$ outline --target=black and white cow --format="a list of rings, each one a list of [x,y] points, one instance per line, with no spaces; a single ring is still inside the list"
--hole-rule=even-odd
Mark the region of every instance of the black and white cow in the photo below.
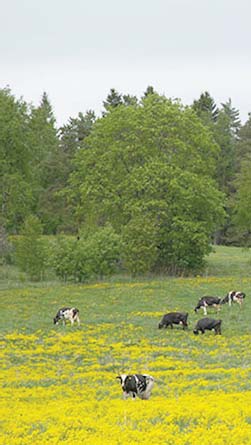
[[[54,324],[58,324],[61,319],[63,321],[61,322],[65,325],[67,320],[69,320],[71,323],[72,326],[76,321],[80,326],[79,309],[72,307],[73,308],[65,307],[60,309],[59,310],[53,320],[54,322]]]
[[[170,324],[170,326],[173,330],[173,324],[179,324],[183,326],[183,330],[184,329],[188,327],[187,321],[188,315],[188,313],[174,312],[170,312],[172,313],[168,313],[163,316],[158,326],[160,330],[162,328],[167,328]]]
[[[196,336],[200,331],[203,335],[205,332],[205,330],[214,330],[215,332],[215,334],[221,334],[221,326],[222,320],[217,320],[210,318],[204,318],[200,320],[199,320],[196,325],[193,331]]]
[[[123,392],[123,398],[125,399],[129,397],[135,398],[137,395],[141,399],[147,400],[150,396],[154,383],[154,379],[152,376],[144,374],[136,374],[130,375],[126,374],[122,374],[117,377],[120,381]]]
[[[203,308],[204,314],[205,315],[207,315],[207,307],[214,307],[218,309],[216,310],[220,310],[220,306],[222,302],[220,297],[205,296],[201,298],[200,299],[197,304],[197,305],[194,310],[196,312],[201,308]]]
[[[228,303],[230,307],[233,304],[231,303],[237,302],[241,307],[243,302],[243,301],[246,296],[244,292],[238,291],[231,291],[222,299],[221,303],[223,304]]]

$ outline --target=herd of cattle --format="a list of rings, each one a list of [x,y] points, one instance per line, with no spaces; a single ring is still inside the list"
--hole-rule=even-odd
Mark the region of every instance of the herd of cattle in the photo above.
[[[122,374],[116,377],[120,380],[124,398],[130,397],[134,398],[137,396],[141,399],[149,400],[154,383],[154,379],[152,376],[145,374]],[[200,299],[194,310],[197,314],[198,309],[203,309],[204,315],[207,315],[207,307],[214,307],[218,312],[222,304],[227,304],[230,306],[236,302],[241,306],[245,297],[245,293],[238,291],[230,291],[224,298],[208,296],[205,296]],[[173,324],[182,325],[184,330],[188,327],[187,318],[188,320],[188,313],[178,312],[171,312],[164,315],[158,325],[159,329],[169,327],[173,328]],[[221,329],[222,319],[216,319],[206,317],[197,321],[195,328],[193,329],[193,333],[197,335],[200,331],[203,335],[206,330],[214,330],[215,334],[221,334]],[[53,320],[54,324],[58,324],[60,320],[64,325],[68,319],[72,326],[75,322],[80,326],[79,310],[76,308],[64,307],[59,310]]]

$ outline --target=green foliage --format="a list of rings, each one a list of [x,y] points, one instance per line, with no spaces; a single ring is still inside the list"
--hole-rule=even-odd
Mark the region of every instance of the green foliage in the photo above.
[[[201,263],[203,255],[207,254],[211,234],[222,221],[224,213],[222,207],[223,195],[218,192],[213,180],[218,149],[210,134],[191,109],[182,107],[178,102],[173,102],[153,92],[144,97],[139,106],[126,106],[121,104],[96,123],[90,136],[86,138],[82,149],[76,154],[75,169],[71,176],[67,193],[69,201],[75,204],[78,218],[86,225],[102,226],[106,222],[110,223],[123,238],[124,244],[123,258],[130,271],[136,273],[161,267],[167,270],[194,270]],[[179,221],[179,242],[174,242],[177,222]],[[182,237],[186,246],[179,249]],[[186,257],[181,259],[185,251]]]
[[[119,93],[113,88],[112,88],[109,93],[105,101],[103,101],[103,105],[105,109],[105,112],[103,112],[103,116],[104,116],[115,108],[121,105],[128,106],[135,106],[138,104],[138,100],[136,96],[128,95],[130,94],[125,94],[123,95]]]
[[[96,231],[82,231],[79,237],[69,237],[61,236],[57,238],[57,242],[53,244],[51,264],[55,271],[57,276],[65,280],[72,280],[82,282],[94,277],[99,277],[108,276],[115,272],[120,257],[121,245],[120,237],[114,231],[111,227],[107,226]]]
[[[234,221],[241,232],[245,234],[245,239],[249,246],[251,243],[251,158],[247,158],[243,160],[241,165],[241,169],[240,173],[237,178],[236,183],[237,190],[235,198],[235,210]]]
[[[249,113],[249,115],[248,119],[245,124],[241,127],[238,133],[238,138],[236,146],[236,170],[239,174],[241,166],[241,163],[244,158],[251,157],[251,113]]]
[[[221,109],[217,108],[212,97],[206,92],[200,96],[199,100],[195,101],[192,106],[196,113],[204,123],[211,131],[215,140],[220,148],[217,161],[216,178],[219,188],[227,195],[226,206],[226,211],[227,217],[224,226],[218,229],[215,234],[215,243],[222,244],[240,243],[241,239],[237,232],[233,219],[233,197],[235,190],[235,177],[236,173],[239,169],[240,161],[240,152],[245,149],[245,145],[239,145],[240,131],[241,122],[240,121],[239,111],[233,107],[231,99],[221,104]]]
[[[237,245],[244,244],[250,246],[251,244],[251,173],[251,116],[249,113],[249,117],[245,125],[240,130],[238,134],[237,149],[237,168],[236,166],[237,174],[234,184],[236,192],[232,201],[233,214],[232,221],[234,229],[234,234],[238,233],[237,241]]]
[[[180,273],[196,270],[201,266],[213,233],[215,242],[238,245],[245,242],[250,244],[250,184],[249,177],[251,145],[250,115],[244,126],[240,124],[239,111],[234,108],[230,99],[218,107],[207,91],[194,101],[192,107],[183,107],[179,100],[173,101],[157,94],[153,86],[148,86],[141,100],[129,94],[121,94],[112,88],[103,104],[106,112],[97,120],[93,111],[81,112],[58,130],[52,107],[47,94],[43,94],[38,108],[25,103],[23,99],[15,99],[8,87],[0,90],[0,219],[8,234],[19,234],[23,223],[30,214],[36,215],[42,222],[45,234],[69,233],[76,234],[81,226],[95,228],[104,227],[107,222],[123,240],[120,254],[124,266],[134,274],[162,270]],[[223,205],[228,216],[222,228]],[[219,194],[217,188],[224,193]]]
[[[107,113],[108,112],[113,108],[114,108],[122,104],[123,103],[122,99],[122,95],[119,93],[113,88],[112,87],[106,99],[103,103],[103,105]]]
[[[41,237],[42,233],[42,226],[39,220],[36,216],[30,216],[26,218],[26,219],[21,232],[21,236],[16,238],[12,239],[15,247],[15,261],[20,270],[27,273],[29,277],[33,280],[39,280],[43,279],[46,266],[47,258],[48,254],[45,242],[45,240]]]
[[[123,248],[122,249],[122,259],[124,267],[132,273],[132,275],[143,274],[153,269],[154,266],[158,257],[157,238],[158,240],[157,228],[152,220],[146,216],[143,218],[139,211],[138,213],[122,229]]]
[[[52,247],[49,262],[50,265],[53,269],[58,277],[59,277],[65,281],[72,278],[75,278],[76,269],[75,258],[75,253],[77,245],[77,240],[75,237],[74,240],[71,237],[62,235],[57,237],[52,244]]]
[[[213,98],[210,96],[209,92],[205,91],[205,92],[201,94],[199,99],[198,100],[194,100],[192,107],[198,116],[203,122],[205,124],[209,126],[210,126],[215,122],[217,121],[219,111],[215,103]]]
[[[30,163],[32,153],[29,144],[29,134],[27,122],[29,118],[27,105],[21,100],[16,100],[12,95],[9,88],[0,90],[0,185],[0,206],[1,218],[7,230],[14,232],[18,229],[23,222],[24,218],[30,213],[33,202],[32,197],[32,193]]]
[[[30,135],[30,145],[32,146],[33,154],[31,165],[32,177],[32,185],[35,202],[33,210],[42,222],[46,233],[55,233],[59,224],[60,224],[62,207],[60,202],[57,198],[56,193],[58,189],[61,165],[60,160],[59,143],[56,126],[56,122],[50,102],[46,93],[44,93],[38,108],[32,108],[29,125]]]
[[[26,180],[19,172],[5,174],[4,179],[4,189],[3,196],[6,196],[6,199],[4,199],[2,205],[3,213],[2,213],[7,229],[14,232],[21,227],[25,219],[30,213],[33,206],[34,201],[32,187],[31,183]]]
[[[70,118],[67,124],[66,124],[59,129],[60,146],[60,150],[67,156],[72,157],[75,152],[79,149],[83,140],[90,134],[96,119],[95,113],[91,109],[84,114],[80,112],[76,118]]]
[[[217,164],[217,179],[220,189],[229,195],[233,186],[233,182],[236,169],[236,150],[237,136],[240,123],[239,116],[239,112],[232,107],[231,100],[222,105],[223,108],[220,110],[217,121],[215,125],[214,132],[215,139],[219,145],[221,150],[220,149],[219,158]]]

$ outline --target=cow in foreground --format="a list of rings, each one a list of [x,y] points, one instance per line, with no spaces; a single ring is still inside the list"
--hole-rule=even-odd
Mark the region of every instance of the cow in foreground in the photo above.
[[[63,325],[65,325],[67,320],[69,320],[71,323],[72,326],[76,321],[80,326],[79,310],[77,308],[71,307],[73,308],[65,307],[60,309],[59,309],[56,315],[53,320],[54,322],[54,324],[58,324],[60,320],[62,321]]]
[[[207,308],[210,307],[214,307],[218,310],[220,310],[220,306],[222,302],[220,297],[205,296],[201,298],[200,299],[197,304],[197,305],[194,310],[196,312],[201,308],[203,309],[204,313],[204,315],[207,315]]]
[[[149,399],[154,383],[154,379],[152,376],[145,374],[136,374],[132,375],[122,374],[116,377],[116,378],[120,380],[121,385],[123,392],[123,398],[125,399],[129,397],[135,398],[136,396],[141,399],[145,400]]]
[[[172,329],[173,328],[173,324],[179,324],[183,326],[183,330],[184,329],[188,327],[187,321],[188,315],[188,313],[174,312],[170,312],[172,313],[168,313],[163,316],[158,326],[160,330],[162,328],[167,328],[169,325]]]
[[[221,303],[223,304],[228,303],[230,307],[233,304],[231,303],[237,302],[240,306],[241,307],[243,303],[243,301],[246,296],[244,292],[238,291],[231,291],[222,299]]]
[[[217,320],[210,318],[204,318],[200,320],[199,320],[196,325],[194,330],[192,331],[197,335],[200,331],[203,335],[204,334],[206,330],[214,330],[215,332],[215,334],[221,334],[221,326],[222,320]]]

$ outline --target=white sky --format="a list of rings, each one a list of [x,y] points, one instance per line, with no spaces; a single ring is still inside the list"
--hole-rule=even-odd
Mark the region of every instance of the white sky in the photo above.
[[[0,89],[9,84],[13,94],[37,105],[44,90],[48,93],[59,125],[66,123],[69,117],[75,117],[79,111],[94,110],[100,115],[102,104],[111,88],[116,88],[120,93],[141,96],[150,84],[160,93],[172,97],[179,97],[184,104],[189,104],[207,89],[218,105],[231,98],[234,107],[240,110],[241,117],[244,123],[251,108],[251,25],[251,0],[77,0],[0,0],[1,11],[0,28]]]

